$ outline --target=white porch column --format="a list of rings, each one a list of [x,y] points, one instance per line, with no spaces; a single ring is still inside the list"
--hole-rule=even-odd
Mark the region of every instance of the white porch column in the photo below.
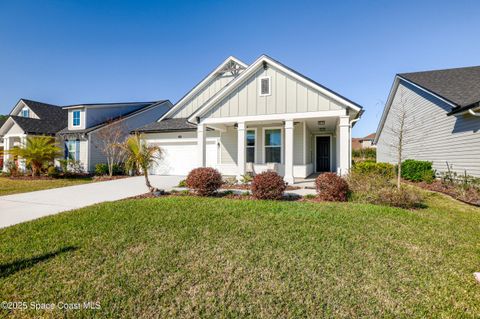
[[[26,163],[25,159],[20,157],[19,159],[18,157],[18,167],[20,171],[25,172],[26,170]],[[26,147],[27,139],[26,141],[26,136],[21,136],[23,137],[20,137],[19,147],[24,148]]]
[[[238,122],[237,133],[237,164],[238,168],[237,175],[237,179],[240,180],[245,173],[246,155],[246,149],[245,145],[246,141],[245,122]]]
[[[206,126],[203,124],[198,124],[197,129],[197,143],[198,163],[198,167],[205,167],[206,165]]]
[[[339,130],[338,128],[339,139],[339,170],[337,173],[340,175],[344,175],[348,173],[350,168],[350,140],[351,138],[350,133],[350,129],[349,116],[339,116]]]
[[[290,119],[285,121],[285,161],[284,159],[285,167],[285,173],[284,180],[290,184],[290,185],[294,184],[293,167],[293,136],[294,124],[293,120]]]
[[[7,170],[7,164],[10,158],[10,156],[8,153],[8,152],[11,148],[10,142],[10,138],[6,137],[4,138],[3,139],[4,148],[3,163],[3,171],[6,172]]]

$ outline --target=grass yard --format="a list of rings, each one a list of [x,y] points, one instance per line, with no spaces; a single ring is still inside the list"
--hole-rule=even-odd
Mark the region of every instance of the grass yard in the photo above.
[[[21,193],[41,190],[83,184],[87,183],[92,182],[92,178],[89,177],[85,178],[74,178],[70,179],[66,178],[56,179],[41,179],[33,180],[11,179],[7,177],[0,177],[0,196]]]
[[[465,205],[439,194],[428,194],[428,208],[412,211],[370,205],[229,200],[212,198],[178,197],[122,201],[97,205],[0,230],[0,301],[18,301],[44,303],[67,303],[100,302],[101,310],[18,310],[10,312],[0,309],[0,314],[15,317],[55,316],[111,318],[202,317],[238,317],[267,318],[290,317],[369,317],[410,318],[417,317],[480,317],[480,284],[474,281],[473,272],[480,271],[480,209]]]

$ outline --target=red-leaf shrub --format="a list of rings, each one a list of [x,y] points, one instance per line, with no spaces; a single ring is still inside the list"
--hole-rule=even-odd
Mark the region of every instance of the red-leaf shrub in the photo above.
[[[282,177],[275,172],[271,171],[267,171],[259,174],[254,177],[252,181],[251,188],[252,194],[254,198],[261,199],[281,199],[286,188],[286,184]]]
[[[349,190],[348,183],[341,177],[334,173],[323,173],[318,176],[316,180],[316,187],[319,199],[326,201],[347,201],[348,192]]]
[[[208,196],[212,195],[221,187],[222,183],[222,177],[220,173],[216,169],[210,168],[201,167],[192,170],[188,175],[185,182],[187,187],[193,190],[197,195],[204,196]]]

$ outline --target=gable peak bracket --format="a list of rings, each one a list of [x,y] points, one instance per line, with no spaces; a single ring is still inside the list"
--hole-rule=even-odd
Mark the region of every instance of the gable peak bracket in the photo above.
[[[262,65],[263,63],[263,69],[266,70],[268,69],[268,63],[265,61],[263,61]]]

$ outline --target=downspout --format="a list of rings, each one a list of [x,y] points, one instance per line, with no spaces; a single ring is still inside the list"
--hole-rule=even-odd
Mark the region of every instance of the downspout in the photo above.
[[[360,119],[361,113],[360,116],[355,119],[351,120],[350,122],[350,126],[349,128],[350,132],[349,149],[349,166],[353,165],[352,164],[352,128],[353,124],[357,122]]]
[[[470,115],[471,114],[473,116],[480,117],[480,113],[475,113],[477,112],[473,111],[473,109],[469,109],[468,111]]]

